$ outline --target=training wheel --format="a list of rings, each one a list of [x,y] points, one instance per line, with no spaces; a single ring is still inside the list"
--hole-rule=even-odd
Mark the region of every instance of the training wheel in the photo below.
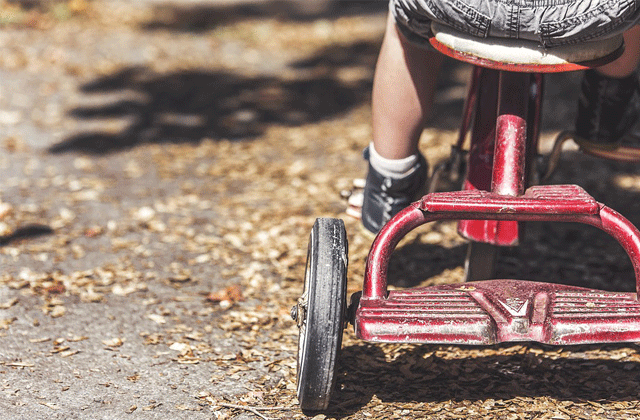
[[[328,407],[332,390],[336,379],[335,371],[338,354],[341,347],[343,330],[345,325],[346,309],[348,250],[345,227],[342,220],[330,218],[318,218],[312,229],[309,242],[303,293],[298,302],[292,309],[292,316],[299,326],[299,335],[297,361],[297,395],[302,411],[321,411]]]

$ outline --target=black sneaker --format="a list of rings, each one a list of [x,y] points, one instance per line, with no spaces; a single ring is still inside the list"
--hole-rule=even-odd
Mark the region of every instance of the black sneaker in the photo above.
[[[395,215],[417,199],[422,192],[426,182],[428,169],[428,164],[423,156],[419,154],[419,160],[404,178],[396,179],[386,177],[378,172],[369,164],[368,172],[364,189],[362,211],[362,223],[367,230],[376,233]],[[365,159],[369,160],[369,151],[367,147],[364,153]]]
[[[584,74],[581,87],[581,94],[578,105],[578,114],[576,124],[577,143],[587,151],[594,149],[608,151],[617,149],[625,140],[629,140],[629,135],[640,116],[640,85],[636,72],[624,79],[609,78],[601,75],[594,70],[587,70]]]

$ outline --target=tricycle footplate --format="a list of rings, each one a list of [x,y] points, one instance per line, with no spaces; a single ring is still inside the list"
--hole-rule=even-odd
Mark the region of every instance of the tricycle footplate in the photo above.
[[[640,304],[635,293],[610,292],[552,283],[544,283],[516,280],[490,280],[479,282],[445,285],[389,292],[387,298],[371,299],[361,299],[355,315],[355,328],[357,337],[374,342],[486,345],[504,342],[529,341],[558,345],[640,341]]]

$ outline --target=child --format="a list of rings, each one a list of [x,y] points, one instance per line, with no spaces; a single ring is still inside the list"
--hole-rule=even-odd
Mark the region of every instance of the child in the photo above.
[[[435,20],[474,35],[534,40],[549,48],[617,35],[623,32],[626,48],[622,56],[610,64],[584,72],[576,125],[580,145],[585,148],[615,149],[630,130],[640,115],[640,87],[636,71],[640,58],[640,26],[634,26],[640,18],[640,4],[634,1],[582,0],[565,0],[533,2],[525,8],[516,5],[523,2],[496,0],[391,0],[388,22],[375,73],[372,98],[373,141],[364,153],[369,164],[364,193],[362,220],[364,227],[375,233],[394,215],[416,199],[427,178],[427,162],[418,150],[418,141],[431,110],[438,71],[442,60],[441,54],[427,47],[431,21]]]

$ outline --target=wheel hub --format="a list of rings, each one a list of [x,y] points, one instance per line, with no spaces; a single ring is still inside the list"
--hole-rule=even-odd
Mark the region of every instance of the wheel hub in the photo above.
[[[290,314],[293,321],[295,321],[299,329],[303,325],[306,319],[306,303],[301,299],[299,299],[298,303],[291,308]]]

